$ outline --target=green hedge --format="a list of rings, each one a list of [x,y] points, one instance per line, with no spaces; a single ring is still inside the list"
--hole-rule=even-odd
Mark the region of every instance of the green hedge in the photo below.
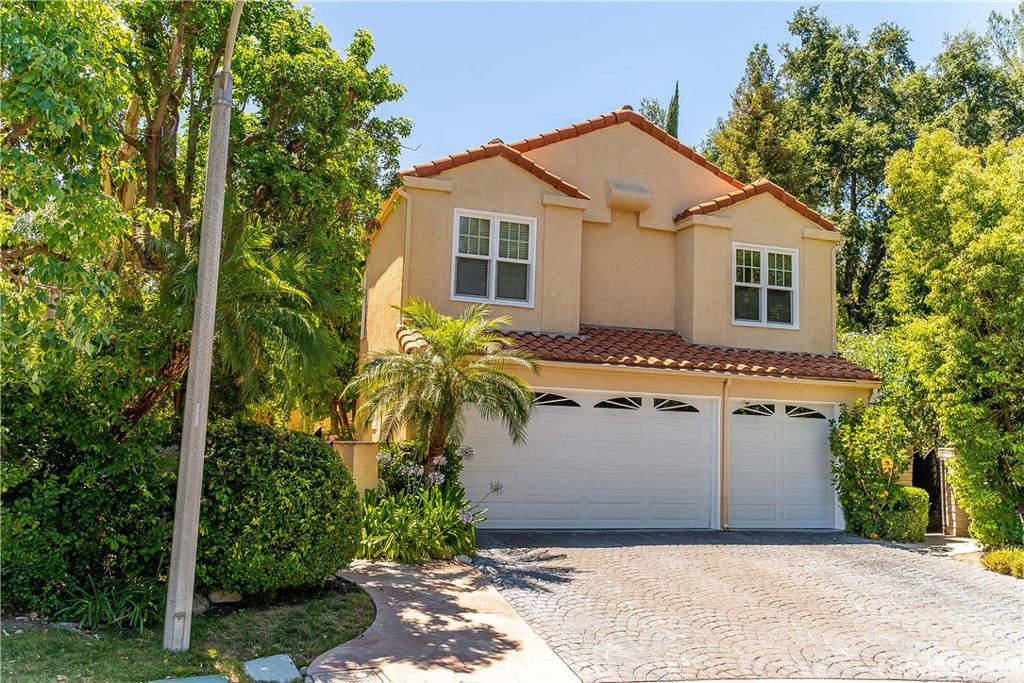
[[[898,542],[920,542],[924,541],[929,519],[929,497],[927,491],[919,488],[904,486],[899,486],[890,500],[884,515],[884,535],[887,539]]]
[[[5,423],[4,473],[0,533],[0,577],[3,587],[3,606],[8,609],[33,609],[50,615],[98,591],[111,594],[156,580],[168,569],[178,459],[148,445],[123,445],[93,437],[77,441],[21,428],[19,421]],[[308,435],[258,424],[219,422],[212,425],[204,475],[204,498],[201,511],[197,588],[233,590],[244,594],[271,593],[278,589],[321,583],[327,575],[346,566],[354,555],[360,536],[361,511],[358,495],[347,468],[330,446]]]
[[[322,584],[328,575],[347,566],[355,555],[359,537],[361,511],[359,497],[349,471],[331,446],[314,437],[288,430],[252,423],[221,422],[210,426],[211,445],[206,460],[196,585],[206,589],[229,590],[247,594],[267,594],[281,588]]]

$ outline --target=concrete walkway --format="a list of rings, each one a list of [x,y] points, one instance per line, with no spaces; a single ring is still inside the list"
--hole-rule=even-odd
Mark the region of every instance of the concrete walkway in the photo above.
[[[346,683],[359,680],[374,683],[578,683],[579,679],[526,623],[475,567],[453,563],[440,563],[425,567],[358,561],[338,575],[357,584],[370,594],[378,611],[374,622],[364,634],[317,657],[307,668],[307,679],[319,683]]]

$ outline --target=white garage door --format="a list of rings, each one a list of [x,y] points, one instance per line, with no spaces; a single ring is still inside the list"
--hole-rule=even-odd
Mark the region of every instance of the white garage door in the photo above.
[[[828,433],[829,407],[791,403],[755,402],[736,402],[731,405],[729,465],[729,527],[734,528],[835,528],[835,499],[830,480]]]
[[[560,392],[539,393],[535,413],[530,423],[527,443],[519,449],[512,446],[501,424],[484,421],[470,409],[464,442],[475,449],[477,457],[465,464],[463,479],[469,497],[476,502],[486,493],[490,482],[499,481],[505,486],[503,496],[490,496],[485,504],[488,520],[482,527],[497,528],[709,528],[712,524],[716,454],[714,403],[708,399],[622,394]]]

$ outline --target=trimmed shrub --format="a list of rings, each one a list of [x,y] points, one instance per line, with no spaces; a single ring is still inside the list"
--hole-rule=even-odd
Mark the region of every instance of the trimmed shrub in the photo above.
[[[984,567],[994,572],[1011,576],[1018,578],[1024,578],[1024,548],[1019,548],[1016,547],[993,550],[983,555],[981,562]]]
[[[89,580],[110,584],[156,579],[169,554],[173,514],[174,460],[160,455],[147,448],[109,443],[89,450],[64,439],[43,439],[24,455],[36,463],[33,472],[4,492],[0,528],[3,550],[2,564],[3,600],[5,608],[25,608],[50,613],[86,588]]]
[[[902,542],[924,542],[929,516],[929,497],[927,491],[915,487],[901,486],[896,489],[896,493],[889,499],[884,518],[884,537],[891,541]]]
[[[196,579],[198,587],[233,591],[250,595],[269,595],[282,588],[322,585],[329,575],[347,566],[354,556],[359,541],[360,501],[351,474],[331,446],[316,438],[299,432],[253,423],[223,421],[210,426],[211,441],[206,460]]]
[[[359,556],[363,558],[399,562],[418,565],[437,559],[449,559],[459,554],[473,554],[476,549],[475,523],[484,520],[469,507],[463,487],[455,482],[440,486],[430,486],[387,492],[367,491],[365,495],[362,532]]]
[[[831,421],[829,440],[832,453],[832,479],[837,489],[845,520],[847,531],[871,538],[889,538],[889,514],[900,495],[899,476],[910,466],[910,456],[906,448],[907,439],[906,430],[897,413],[888,406],[867,406],[860,400],[852,407],[846,407],[838,420]]]

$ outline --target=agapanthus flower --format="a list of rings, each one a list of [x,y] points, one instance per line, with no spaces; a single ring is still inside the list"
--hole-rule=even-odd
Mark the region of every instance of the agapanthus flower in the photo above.
[[[474,516],[472,512],[469,508],[465,508],[460,512],[459,516],[459,520],[463,523],[468,525],[472,523],[474,519]]]
[[[434,462],[437,467],[441,467],[447,463],[447,458],[443,455],[434,458]]]
[[[471,447],[467,445],[463,445],[459,447],[458,452],[463,461],[468,461],[472,460],[475,456],[475,450]]]
[[[437,471],[435,471],[430,473],[427,477],[427,481],[431,484],[435,484],[439,485],[443,483],[445,478],[443,474]]]
[[[504,485],[498,481],[494,481],[489,484],[489,489],[490,493],[494,494],[499,496],[503,494],[504,490]]]
[[[376,456],[377,461],[381,462],[386,463],[391,461],[392,457],[390,453],[383,452],[379,452]]]

